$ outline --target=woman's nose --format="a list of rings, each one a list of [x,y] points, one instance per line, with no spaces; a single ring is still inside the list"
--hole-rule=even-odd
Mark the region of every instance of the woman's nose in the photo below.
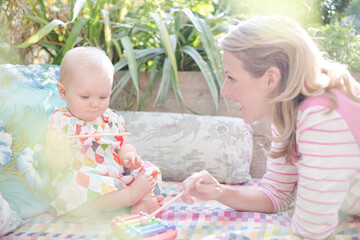
[[[221,89],[221,95],[222,97],[227,98],[231,96],[230,93],[230,88],[227,80],[225,80]]]

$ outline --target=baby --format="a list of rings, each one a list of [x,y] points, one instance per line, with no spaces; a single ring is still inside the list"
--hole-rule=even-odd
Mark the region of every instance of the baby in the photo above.
[[[142,211],[150,213],[162,206],[164,198],[160,193],[161,174],[158,168],[150,163],[142,160],[135,149],[126,136],[104,137],[91,137],[76,138],[69,140],[68,136],[79,135],[88,135],[114,133],[125,133],[123,118],[109,108],[109,101],[112,87],[114,66],[103,50],[93,47],[77,47],[67,52],[62,61],[60,68],[59,82],[57,84],[61,98],[66,101],[67,107],[54,111],[50,117],[46,134],[46,161],[53,171],[55,176],[51,184],[55,188],[56,198],[50,205],[54,215],[66,214],[73,216],[82,216],[109,209],[132,206],[132,214]]]

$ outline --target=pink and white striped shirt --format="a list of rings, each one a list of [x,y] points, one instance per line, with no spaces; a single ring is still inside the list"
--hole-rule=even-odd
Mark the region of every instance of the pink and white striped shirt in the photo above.
[[[355,215],[360,215],[360,105],[352,101],[348,97],[338,90],[333,90],[338,100],[338,105],[332,113],[327,114],[330,104],[329,98],[323,97],[315,97],[307,99],[300,106],[297,117],[296,142],[297,150],[302,158],[293,165],[286,164],[284,157],[276,159],[269,158],[267,162],[267,171],[263,178],[261,191],[267,194],[273,205],[274,212],[286,210],[293,201],[292,190],[297,183],[297,193],[294,214],[292,218],[292,228],[294,233],[308,239],[323,239],[333,235],[338,224],[338,210]],[[274,151],[281,143],[272,142],[272,147]],[[277,134],[273,127],[273,135]]]

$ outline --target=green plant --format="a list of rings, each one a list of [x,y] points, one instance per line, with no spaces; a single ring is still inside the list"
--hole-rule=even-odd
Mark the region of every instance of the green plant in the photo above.
[[[354,26],[357,31],[358,34],[360,34],[360,0],[352,0],[350,4],[345,13],[345,15],[353,19],[354,23]]]
[[[115,71],[123,70],[127,71],[122,78],[115,81],[112,98],[113,101],[131,79],[133,90],[130,95],[136,92],[138,106],[140,110],[145,97],[153,90],[151,83],[144,95],[140,100],[139,92],[138,73],[142,71],[150,71],[152,83],[161,75],[160,85],[155,102],[164,103],[169,87],[172,86],[178,104],[184,101],[179,85],[178,70],[192,70],[201,71],[204,75],[213,98],[217,110],[220,97],[220,87],[222,83],[222,71],[220,51],[215,48],[215,38],[220,34],[227,31],[230,19],[216,9],[212,0],[180,1],[152,1],[148,0],[138,1],[123,1],[109,0],[89,1],[83,0],[69,1],[69,6],[63,1],[49,1],[37,0],[35,5],[33,0],[28,0],[28,4],[17,2],[17,11],[12,11],[9,5],[7,10],[9,23],[16,21],[27,26],[26,31],[30,35],[20,36],[20,40],[27,39],[14,47],[24,49],[37,48],[47,52],[53,64],[59,64],[66,51],[76,46],[86,45],[97,46],[103,49],[107,52],[115,66]],[[206,20],[201,14],[206,15]]]
[[[320,9],[323,21],[324,24],[328,24],[336,22],[341,22],[344,13],[352,0],[324,0],[322,1],[321,2],[321,9]]]
[[[351,23],[347,26],[341,26],[338,24],[331,24],[322,26],[309,28],[308,31],[322,48],[322,50],[328,53],[330,59],[338,61],[349,66],[350,71],[355,72],[360,72],[360,35],[357,35],[354,28]]]
[[[213,33],[215,30],[210,29],[208,24],[203,18],[196,16],[188,8],[174,7],[162,18],[157,12],[151,12],[150,15],[154,20],[156,26],[153,37],[158,40],[152,47],[143,49],[135,49],[131,52],[131,46],[128,46],[127,57],[122,60],[115,65],[116,70],[122,69],[125,65],[129,65],[130,74],[125,74],[121,81],[119,81],[115,87],[114,95],[121,91],[125,83],[129,80],[131,73],[131,67],[134,67],[133,73],[142,70],[151,71],[151,76],[157,77],[156,73],[161,69],[162,76],[159,91],[155,100],[164,103],[169,86],[172,85],[176,98],[183,100],[181,90],[178,86],[179,81],[178,76],[178,70],[200,70],[203,74],[206,80],[213,98],[216,109],[218,109],[219,94],[223,76],[221,69],[222,69],[221,58],[219,50],[215,48],[215,39]],[[157,58],[157,62],[151,60]],[[142,32],[148,29],[141,29]],[[215,23],[220,25],[219,22]]]
[[[275,14],[280,15],[284,15],[292,18],[307,26],[316,23],[321,23],[322,21],[320,13],[321,3],[325,0],[274,0],[270,1],[266,0],[225,0],[226,4],[221,5],[225,11],[229,12],[239,18],[244,19],[257,15],[270,15]]]

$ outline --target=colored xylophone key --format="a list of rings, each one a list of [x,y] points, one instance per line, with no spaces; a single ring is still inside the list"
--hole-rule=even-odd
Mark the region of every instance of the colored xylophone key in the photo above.
[[[143,213],[133,215],[127,215],[119,217],[114,218],[111,223],[112,227],[117,234],[123,239],[136,239],[151,240],[155,239],[160,240],[169,240],[176,239],[177,233],[176,226],[160,220],[159,218],[153,218],[149,221],[147,225],[141,225],[140,218],[147,215]]]

